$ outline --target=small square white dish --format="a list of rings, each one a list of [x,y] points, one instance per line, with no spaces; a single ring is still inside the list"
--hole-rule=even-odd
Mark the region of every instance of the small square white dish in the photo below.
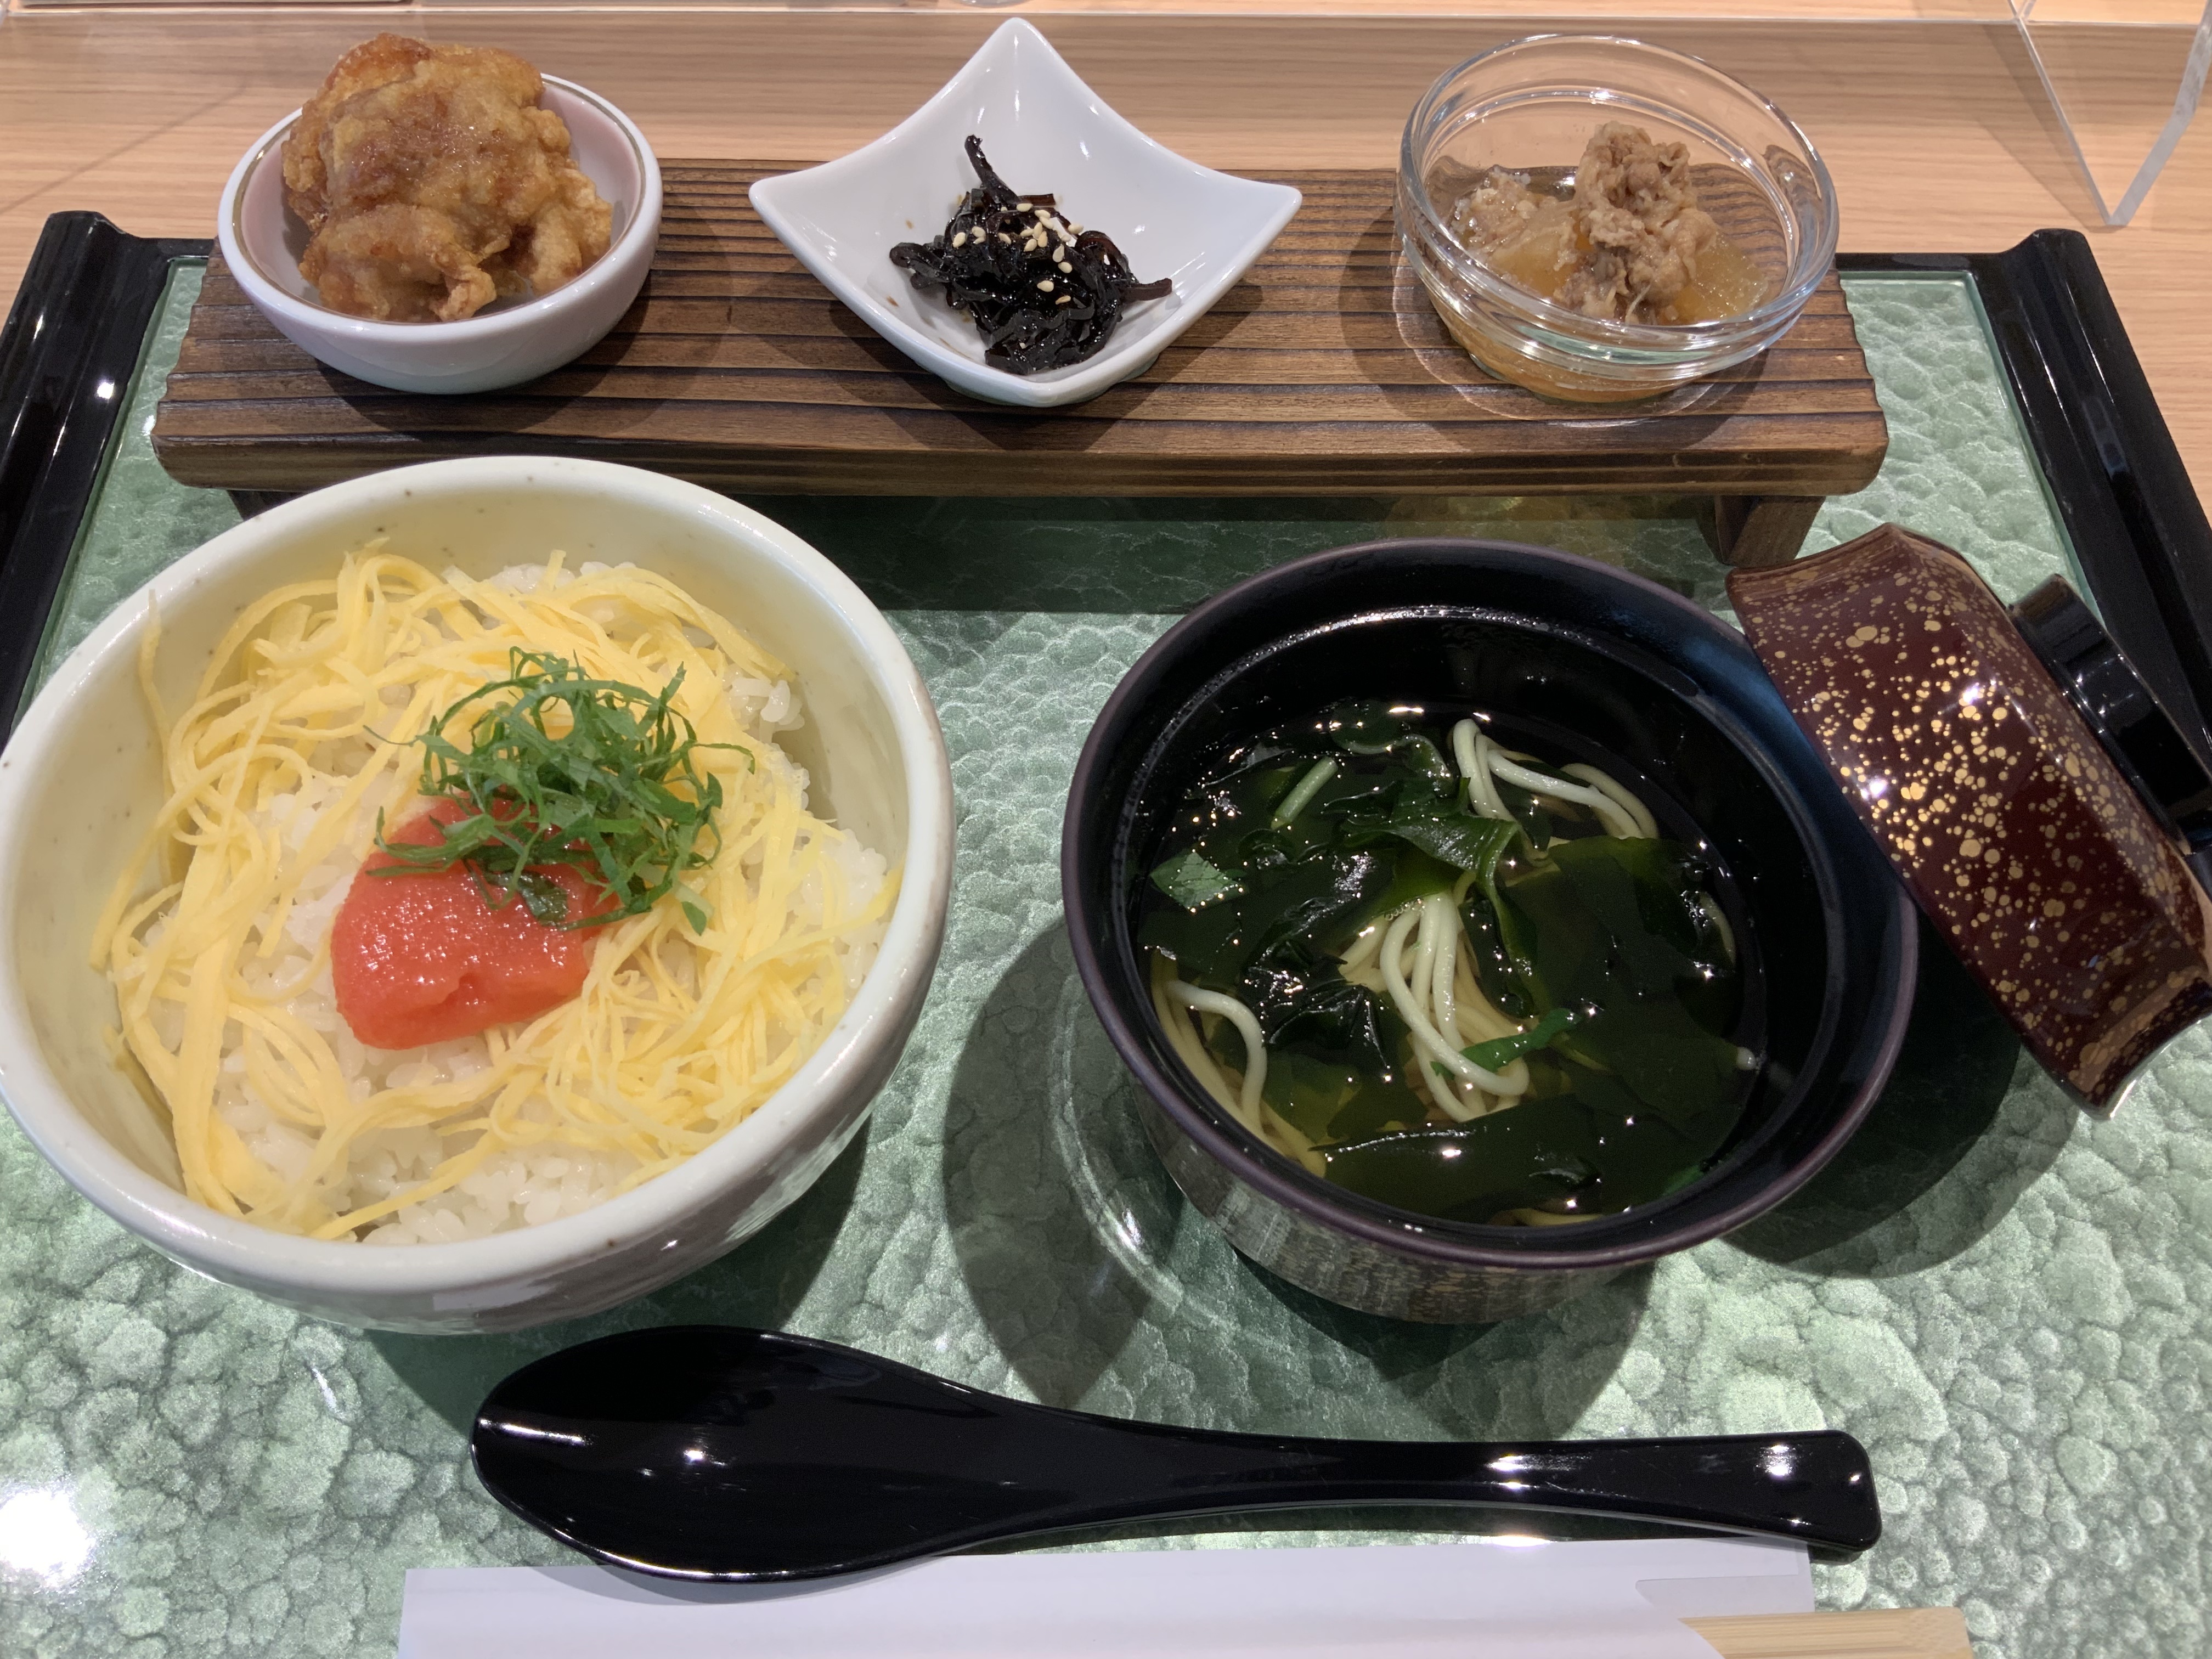
[[[963,392],[988,401],[1041,409],[1084,401],[1139,373],[1237,282],[1296,213],[1302,198],[1296,188],[1233,177],[1191,162],[1145,136],[1083,82],[1032,25],[1018,19],[1006,22],[945,86],[894,130],[844,158],[755,182],[750,204],[801,263],[895,347]],[[1110,236],[1140,282],[1170,277],[1174,289],[1164,299],[1132,303],[1103,350],[1081,363],[1024,376],[988,366],[974,321],[939,295],[918,292],[889,254],[896,243],[931,241],[976,180],[963,145],[975,133],[993,166],[1015,190],[1052,193],[1064,217]]]

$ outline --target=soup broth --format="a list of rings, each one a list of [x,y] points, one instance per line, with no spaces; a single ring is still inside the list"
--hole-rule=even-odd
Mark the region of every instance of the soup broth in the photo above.
[[[1139,943],[1150,957],[1154,1007],[1183,1062],[1244,1127],[1312,1171],[1381,1204],[1460,1223],[1555,1226],[1620,1212],[1687,1184],[1714,1160],[1743,1115],[1760,1048],[1727,877],[1688,825],[1668,836],[1648,804],[1598,767],[1524,747],[1488,715],[1359,701],[1216,748],[1179,796],[1149,866]]]

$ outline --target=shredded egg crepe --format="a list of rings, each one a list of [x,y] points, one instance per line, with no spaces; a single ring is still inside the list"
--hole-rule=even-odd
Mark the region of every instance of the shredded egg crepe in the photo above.
[[[187,1194],[220,1212],[298,1235],[385,1243],[450,1241],[542,1222],[587,1207],[673,1167],[747,1117],[798,1069],[842,1014],[874,957],[897,885],[881,856],[808,810],[808,776],[774,741],[800,721],[787,672],[731,624],[658,575],[628,566],[518,567],[486,580],[430,570],[372,544],[345,558],[335,578],[272,592],[240,617],[216,649],[191,706],[171,723],[153,687],[157,630],[148,629],[140,677],[163,744],[167,797],[98,923],[92,959],[116,988],[118,1042],[166,1108]],[[601,929],[581,994],[534,1018],[410,1050],[367,1048],[337,1012],[330,963],[332,919],[378,836],[419,812],[424,728],[477,688],[506,678],[516,648],[569,659],[587,675],[660,693],[682,670],[672,707],[696,727],[699,769],[720,780],[720,854],[683,878],[707,921],[696,933],[678,891]]]

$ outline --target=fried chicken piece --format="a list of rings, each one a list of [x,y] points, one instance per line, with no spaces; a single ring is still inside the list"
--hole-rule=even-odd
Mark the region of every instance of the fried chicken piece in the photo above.
[[[612,210],[569,157],[569,133],[558,115],[538,106],[544,81],[530,64],[494,47],[439,46],[386,33],[346,52],[303,110],[282,152],[288,203],[313,234],[299,267],[331,309],[375,319],[405,322],[463,319],[501,295],[544,295],[572,280],[609,247]]]

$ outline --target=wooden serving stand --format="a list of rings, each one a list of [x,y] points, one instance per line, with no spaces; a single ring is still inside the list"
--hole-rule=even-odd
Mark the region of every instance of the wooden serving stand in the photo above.
[[[1389,171],[1319,169],[1275,175],[1304,192],[1303,209],[1245,278],[1138,378],[1070,409],[1026,411],[975,402],[910,362],[821,287],[751,211],[744,191],[755,179],[800,163],[680,161],[665,163],[662,233],[645,293],[612,333],[577,362],[512,392],[449,398],[385,392],[323,368],[276,332],[214,258],[157,416],[152,444],[179,482],[257,493],[299,491],[398,464],[487,451],[579,454],[635,464],[736,493],[1024,495],[1680,494],[1715,497],[1713,534],[1723,556],[1745,565],[1792,558],[1823,499],[1869,483],[1886,453],[1887,428],[1840,287],[1832,274],[1782,343],[1747,364],[1641,406],[1564,405],[1489,379],[1449,338],[1397,251]]]

